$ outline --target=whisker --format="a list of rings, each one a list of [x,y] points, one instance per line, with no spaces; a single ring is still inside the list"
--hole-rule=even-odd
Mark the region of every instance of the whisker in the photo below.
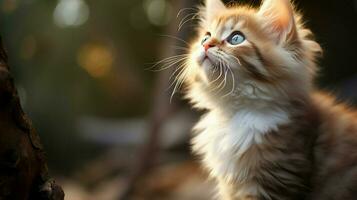
[[[232,79],[232,89],[230,93],[233,94],[235,90],[235,79],[234,74],[231,68],[229,66],[230,73],[231,71]]]
[[[157,63],[152,66],[146,69],[149,70],[156,71],[160,71],[165,70],[182,61],[186,59],[187,59],[188,54],[184,54],[180,55],[169,57],[157,62]],[[158,69],[154,69],[157,67],[159,67]],[[158,66],[163,65],[160,67]]]
[[[227,82],[228,69],[226,67],[225,70],[224,82],[223,86],[219,91],[223,90],[226,86]]]
[[[176,50],[188,51],[189,49],[190,48],[178,46],[174,46],[172,47]]]
[[[235,87],[235,81],[234,74],[232,70],[229,66],[228,64],[227,67],[230,72],[232,80],[232,87],[231,91],[227,93],[227,94],[223,96],[223,98],[228,96],[234,93]]]
[[[186,63],[182,63],[182,64],[178,66],[178,67],[173,73],[170,77],[169,80],[172,80],[173,77],[175,77],[172,82],[169,86],[168,89],[170,89],[174,84],[180,80],[182,75],[185,72],[183,71],[187,71],[185,67],[186,65]]]
[[[185,17],[187,18],[187,17],[192,15],[192,17],[184,21],[183,20],[185,19],[182,19],[179,25],[178,30],[179,32],[183,26],[187,23],[196,19],[200,19],[196,17],[199,17],[199,14],[197,13],[193,13],[193,15],[191,14]]]
[[[184,63],[180,65],[177,67],[177,68],[172,74],[169,78],[170,81],[175,75],[178,71],[181,71],[177,74],[179,75],[181,73],[182,69],[185,65]],[[177,77],[176,75],[175,79]]]
[[[175,86],[170,96],[170,103],[172,103],[173,96],[175,95],[177,87],[178,87],[178,82],[176,82]]]
[[[181,24],[186,20],[191,17],[196,15],[198,13],[190,13],[188,14],[181,19],[179,25],[177,26],[181,27]]]
[[[224,97],[230,96],[229,95],[234,93],[235,89],[235,79],[233,71],[230,66],[230,65],[224,58],[232,60],[232,59],[237,62],[237,64],[241,65],[241,63],[239,59],[240,58],[238,58],[234,56],[225,54],[226,53],[222,53],[220,54],[223,58],[220,57],[220,59],[224,62],[224,66],[229,72],[231,76],[232,80],[232,89],[228,93],[223,96]],[[219,87],[221,87],[222,83],[220,83]],[[223,85],[223,89],[225,86],[226,85]],[[225,79],[227,78],[229,77],[225,77]]]
[[[177,55],[168,57],[161,60],[157,62],[151,63],[152,64],[156,64],[154,66],[158,64],[166,62],[173,59],[183,57],[189,55],[187,54],[180,54],[182,55]]]
[[[217,65],[219,66],[220,73],[217,78],[209,83],[209,84],[213,84],[214,83],[220,79],[223,73],[223,70],[221,64]]]
[[[180,9],[176,17],[177,19],[181,14],[183,12],[189,10],[197,12],[199,9],[197,8],[191,7],[187,7],[189,8],[184,8]]]
[[[241,66],[242,65],[240,60],[238,60],[240,59],[236,57],[231,55],[227,55],[228,59],[230,58],[234,58],[232,59],[238,62],[237,63]]]
[[[158,35],[162,37],[167,37],[172,39],[176,39],[176,40],[184,43],[185,45],[190,46],[190,44],[186,41],[178,37],[170,35]]]
[[[180,81],[181,79],[178,89],[182,89],[181,88],[186,78],[188,73],[186,69],[182,75],[182,77],[180,77]]]
[[[175,86],[172,93],[170,97],[170,102],[172,102],[173,97],[178,89],[181,87],[181,83],[183,83],[185,79],[187,73],[187,69],[186,71],[184,67],[180,72],[178,76],[177,77],[174,82],[176,82]]]
[[[225,69],[224,72],[224,77],[222,81],[221,80],[220,84],[214,89],[219,91],[216,92],[218,93],[223,89],[226,81],[227,73],[227,69]],[[223,85],[223,88],[222,87]]]
[[[220,78],[223,73],[223,64],[220,58],[218,58],[218,63],[217,63],[220,69],[220,73],[217,79],[216,79],[212,82],[209,83],[211,84],[215,82],[220,79]],[[215,90],[218,89],[217,85],[216,87],[210,89],[210,93],[211,92]]]

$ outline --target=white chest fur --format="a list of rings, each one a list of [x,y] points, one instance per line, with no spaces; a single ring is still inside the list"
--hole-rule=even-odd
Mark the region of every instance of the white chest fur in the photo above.
[[[261,143],[263,135],[269,132],[278,129],[278,126],[289,122],[289,117],[287,113],[280,109],[269,108],[265,109],[250,108],[248,109],[241,109],[229,118],[215,111],[211,111],[205,116],[201,120],[195,127],[194,129],[197,135],[193,140],[193,148],[194,152],[202,156],[204,165],[210,172],[212,176],[227,181],[237,180],[244,181],[248,174],[249,173],[250,163],[240,162],[240,158],[243,153],[253,145]]]

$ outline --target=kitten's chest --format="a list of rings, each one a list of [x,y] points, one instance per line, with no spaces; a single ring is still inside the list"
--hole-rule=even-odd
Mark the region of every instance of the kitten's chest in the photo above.
[[[197,135],[193,140],[193,150],[202,156],[204,165],[210,172],[213,177],[217,177],[229,181],[233,180],[241,182],[247,179],[252,175],[253,171],[259,163],[261,154],[254,150],[256,146],[261,145],[264,141],[264,135],[273,130],[277,130],[279,125],[290,122],[288,117],[284,112],[252,111],[244,110],[236,113],[231,119],[224,119],[215,113],[210,113],[199,122],[195,128]]]
[[[204,165],[210,172],[212,176],[222,178],[228,181],[235,180],[239,180],[243,181],[249,177],[247,177],[256,162],[248,162],[241,158],[245,154],[253,147],[261,143],[262,138],[262,134],[253,130],[248,130],[243,128],[233,129],[230,126],[217,128],[213,127],[208,128],[197,136],[194,141],[194,149],[202,155]],[[258,154],[252,153],[251,158],[255,160],[260,159]],[[212,123],[211,126],[214,126]]]

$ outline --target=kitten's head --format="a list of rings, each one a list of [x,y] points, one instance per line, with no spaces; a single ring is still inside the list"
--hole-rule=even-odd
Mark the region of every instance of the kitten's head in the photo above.
[[[289,0],[265,0],[259,9],[244,7],[238,5],[226,6],[219,0],[206,0],[205,6],[201,8],[200,14],[202,19],[198,29],[199,36],[192,44],[186,70],[186,81],[191,89],[189,95],[196,103],[203,104],[203,107],[210,107],[210,100],[230,99],[240,97],[246,97],[246,99],[260,99],[275,100],[288,97],[292,95],[303,95],[309,92],[315,70],[315,58],[321,51],[320,46],[310,38],[311,32],[303,27],[299,16],[294,10]]]

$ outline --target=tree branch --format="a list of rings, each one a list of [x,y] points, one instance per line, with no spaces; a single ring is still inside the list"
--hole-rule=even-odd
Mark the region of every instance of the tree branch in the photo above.
[[[49,176],[45,154],[39,137],[32,125],[31,121],[23,111],[20,102],[14,82],[9,70],[7,54],[3,47],[2,41],[0,36],[0,200],[64,200],[64,193],[61,187],[57,185]]]

